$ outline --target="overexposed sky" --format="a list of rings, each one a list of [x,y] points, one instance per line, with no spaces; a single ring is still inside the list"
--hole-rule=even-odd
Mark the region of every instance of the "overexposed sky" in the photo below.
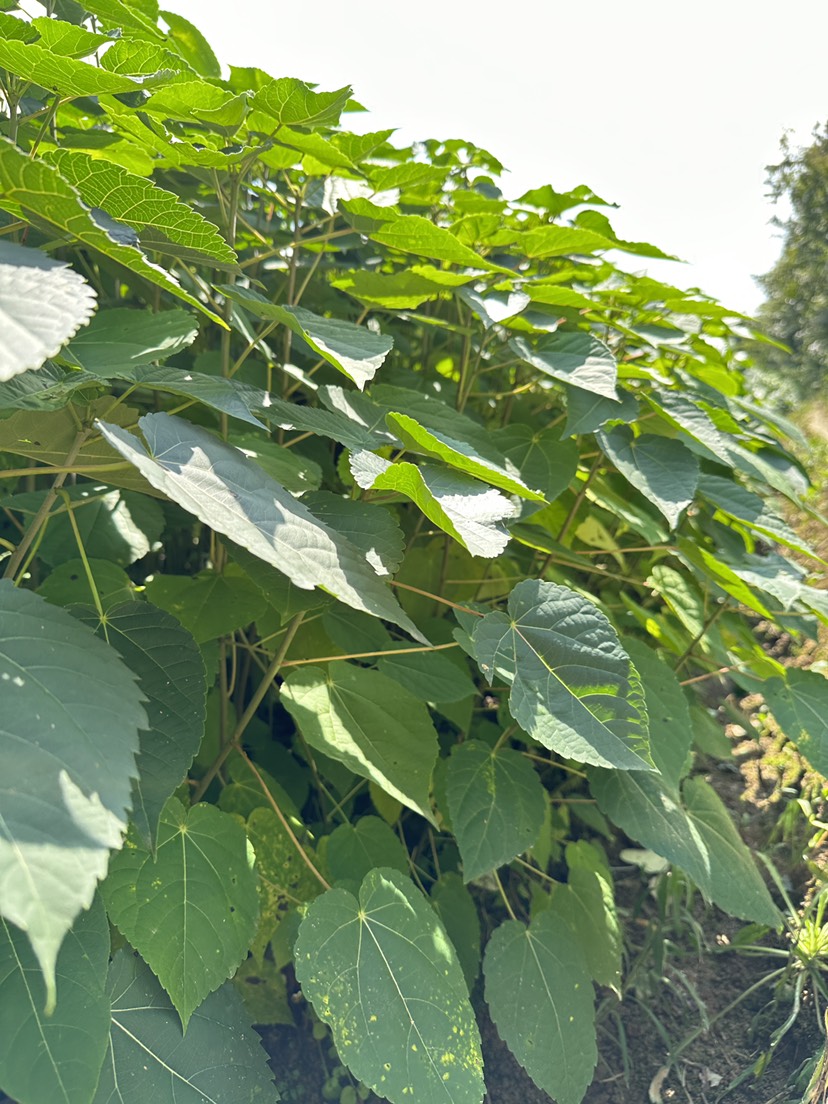
[[[199,26],[224,63],[259,66],[274,76],[295,76],[329,90],[349,83],[371,113],[370,129],[397,126],[400,139],[463,137],[490,150],[511,170],[502,183],[508,196],[548,182],[560,191],[583,182],[621,209],[609,213],[620,237],[650,241],[688,261],[687,265],[650,265],[650,272],[683,286],[696,286],[749,314],[763,298],[751,275],[768,271],[779,251],[778,232],[768,225],[774,211],[765,196],[765,165],[778,159],[780,135],[788,128],[806,145],[813,125],[828,119],[828,4],[823,0],[692,0],[515,0],[511,3],[458,0],[312,0],[167,0],[171,8]]]

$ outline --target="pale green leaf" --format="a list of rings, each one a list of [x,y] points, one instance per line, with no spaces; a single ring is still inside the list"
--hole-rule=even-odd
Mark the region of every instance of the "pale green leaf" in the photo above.
[[[252,868],[244,830],[235,818],[205,803],[187,809],[173,797],[166,804],[160,818],[155,856],[132,839],[113,861],[102,890],[109,917],[150,966],[175,1005],[185,1029],[192,1014],[199,1004],[236,970],[252,940],[258,917],[256,874]]]
[[[38,44],[55,54],[73,58],[83,58],[93,53],[102,45],[112,41],[108,35],[91,32],[85,29],[55,18],[37,17],[32,20],[31,26],[36,29],[40,37]]]
[[[200,31],[195,26],[182,16],[173,12],[162,10],[160,14],[168,28],[167,40],[178,52],[187,64],[203,77],[221,79],[221,66],[212,49]]]
[[[509,535],[502,522],[515,518],[518,511],[514,504],[500,492],[466,475],[428,464],[417,466],[406,461],[390,462],[365,451],[357,451],[350,459],[351,471],[358,486],[364,489],[395,491],[411,499],[428,518],[456,540],[473,555],[490,558],[498,556],[508,543]]]
[[[129,244],[124,243],[125,234],[112,235],[117,224],[103,212],[85,205],[79,192],[50,165],[39,159],[32,159],[5,139],[0,144],[0,206],[14,214],[21,212],[27,217],[31,215],[123,265],[136,275],[142,277],[200,310],[221,326],[226,325],[196,298],[179,286],[170,273],[147,260],[144,254],[134,244],[135,235],[130,231]]]
[[[88,911],[80,913],[64,940],[56,962],[58,1001],[54,1012],[48,1016],[43,1013],[46,994],[43,978],[24,934],[0,919],[0,1086],[22,1104],[75,1104],[92,1098],[107,1047],[110,1017],[105,982],[110,946],[108,922],[100,899],[96,897]]]
[[[815,770],[823,774],[828,773],[828,679],[816,671],[788,668],[784,679],[774,678],[766,681],[761,688],[767,705],[781,729],[807,759]]]
[[[568,588],[547,582],[526,580],[515,586],[509,597],[508,614],[497,610],[476,621],[472,637],[480,670],[490,682],[498,675],[511,684],[509,710],[518,724],[544,746],[582,762],[612,766],[621,770],[646,771],[652,766],[648,748],[647,716],[640,678],[605,615],[589,601]]]
[[[546,225],[524,232],[520,239],[520,246],[527,257],[538,259],[556,256],[578,254],[590,254],[595,252],[614,248],[614,243],[603,235],[590,230],[574,227],[554,225]]]
[[[398,837],[385,821],[373,816],[364,816],[352,824],[343,824],[336,828],[327,838],[326,860],[331,882],[350,881],[360,884],[371,870],[378,867],[390,867],[404,874],[408,874],[408,858],[405,848]]]
[[[425,705],[395,682],[376,671],[341,662],[329,664],[327,671],[314,666],[300,668],[289,676],[282,686],[281,699],[310,746],[344,764],[356,774],[374,781],[386,791],[433,823],[429,794],[431,774],[437,755],[437,736]]]
[[[517,470],[509,470],[509,465],[502,465],[489,459],[478,451],[472,443],[461,438],[452,437],[426,427],[408,415],[395,411],[387,415],[387,424],[408,450],[445,462],[451,467],[507,492],[534,501],[544,502],[543,492],[526,487]]]
[[[666,519],[671,528],[675,528],[684,510],[693,501],[699,477],[698,459],[679,441],[653,434],[635,435],[629,426],[622,425],[598,434],[598,442],[607,457],[628,481],[659,509]]]
[[[484,1090],[479,1034],[458,957],[433,909],[406,877],[391,869],[372,870],[363,881],[358,900],[344,889],[334,889],[313,901],[301,926],[295,950],[295,971],[304,992],[322,1020],[330,1026],[339,1055],[357,1078],[394,1104],[422,1100],[439,1100],[449,1104],[481,1104]]]
[[[159,818],[165,803],[185,776],[204,736],[206,680],[203,660],[192,636],[169,614],[147,602],[132,602],[108,610],[105,624],[99,624],[97,617],[91,610],[81,618],[109,642],[139,679],[139,688],[145,699],[148,726],[140,732],[140,749],[136,760],[137,778],[133,786],[132,820],[144,840],[153,847]]]
[[[414,309],[426,301],[437,298],[444,292],[470,281],[472,276],[445,271],[431,266],[414,264],[411,268],[388,274],[364,269],[336,274],[331,281],[332,286],[348,294],[363,304],[394,310]]]
[[[448,765],[446,789],[452,826],[462,858],[464,882],[469,882],[509,862],[533,846],[543,823],[545,807],[544,789],[531,762],[516,751],[505,747],[496,752],[480,740],[469,740],[454,746]]]
[[[609,348],[591,334],[583,331],[566,332],[562,331],[546,336],[533,346],[523,338],[514,338],[509,345],[519,358],[543,374],[559,381],[611,400],[616,400],[617,367],[615,358]]]
[[[165,241],[184,248],[188,258],[211,266],[236,268],[236,256],[215,225],[175,195],[111,162],[92,158],[83,151],[60,149],[49,155],[49,159],[58,169],[62,177],[76,188],[87,204],[105,211],[109,217],[135,230],[143,247],[178,256],[178,252],[166,246]]]
[[[64,262],[52,259],[42,252],[0,240],[0,327],[4,339],[0,347],[0,381],[6,381],[27,370],[40,368],[46,359],[57,354],[63,344],[88,322],[96,307],[96,294],[83,277]]]
[[[207,997],[193,1015],[184,1035],[169,999],[147,966],[126,948],[115,955],[109,971],[109,990],[112,1009],[109,1047],[93,1104],[194,1104],[275,1104],[279,1099],[267,1063],[267,1057],[237,992],[229,982]]]
[[[342,110],[353,94],[349,85],[332,92],[317,92],[308,84],[295,78],[285,77],[271,80],[260,88],[253,99],[252,106],[268,115],[281,125],[309,127],[333,126],[338,123]]]
[[[227,134],[235,134],[248,112],[248,99],[245,94],[236,95],[212,82],[189,78],[160,86],[143,105],[143,111],[164,120],[173,120],[177,119],[206,124],[217,128]]]
[[[49,1004],[53,1004],[55,959],[64,936],[81,910],[90,906],[97,883],[106,873],[110,849],[121,847],[138,745],[138,730],[147,726],[135,677],[113,650],[65,611],[5,581],[0,583],[0,683],[3,687],[3,709],[0,736],[3,770],[0,786],[4,824],[0,850],[0,880],[3,884],[2,915],[27,933],[44,974]]]
[[[130,36],[139,38],[162,39],[163,35],[155,24],[156,3],[151,5],[152,17],[145,12],[146,5],[137,3],[128,4],[123,0],[84,0],[83,7],[91,14],[96,16],[108,30],[121,28],[129,31]]]
[[[301,307],[281,306],[270,302],[250,289],[228,285],[219,285],[218,290],[228,298],[242,306],[257,317],[284,325],[306,342],[313,351],[349,378],[361,389],[372,379],[393,346],[393,339],[341,319],[323,317]]]
[[[590,971],[578,944],[573,940],[565,922],[548,909],[537,916],[529,927],[515,920],[507,921],[495,930],[487,946],[484,959],[485,993],[491,1016],[501,1036],[537,1085],[561,1104],[579,1104],[591,1080],[597,1059],[594,1002]]]
[[[306,508],[239,451],[183,420],[160,413],[142,417],[139,423],[148,445],[149,453],[133,435],[115,426],[100,424],[103,436],[157,488],[218,532],[229,537],[281,571],[303,590],[321,586],[350,606],[397,623],[421,641],[421,635],[357,548],[317,520]]]
[[[72,98],[139,91],[141,86],[127,76],[113,73],[76,59],[58,55],[48,44],[26,43],[18,40],[0,39],[0,66],[17,76],[63,98]]]

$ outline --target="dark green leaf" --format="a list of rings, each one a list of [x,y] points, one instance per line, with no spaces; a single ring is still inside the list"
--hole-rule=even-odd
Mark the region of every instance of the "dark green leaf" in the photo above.
[[[591,334],[583,331],[554,333],[544,338],[533,347],[523,338],[513,339],[509,344],[518,357],[542,373],[569,385],[612,400],[616,399],[617,368],[615,358],[609,348]]]
[[[774,678],[766,681],[761,688],[767,705],[785,735],[794,742],[817,772],[828,773],[828,679],[816,671],[788,668],[784,679]]]
[[[698,459],[679,441],[652,434],[635,435],[630,427],[622,425],[598,434],[599,444],[607,457],[628,481],[661,511],[671,528],[675,528],[683,511],[693,500],[699,477]]]
[[[390,867],[404,874],[408,874],[408,856],[399,838],[385,822],[376,817],[362,817],[354,824],[342,824],[327,839],[326,861],[332,882],[348,881],[360,884],[371,870],[378,867]]]
[[[672,792],[678,793],[681,780],[687,772],[693,735],[688,703],[678,679],[671,669],[651,648],[636,639],[625,637],[623,643],[642,680],[649,723],[650,750],[654,764],[661,774],[664,786]]]
[[[442,874],[431,888],[430,895],[432,904],[448,933],[463,971],[470,993],[479,975],[481,930],[477,910],[474,900],[458,874],[451,870]]]

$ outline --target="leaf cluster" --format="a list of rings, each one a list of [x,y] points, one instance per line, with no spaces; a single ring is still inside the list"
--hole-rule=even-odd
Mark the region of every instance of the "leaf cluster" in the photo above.
[[[470,993],[479,984],[503,1039],[539,1086],[563,1104],[581,1101],[596,1065],[595,985],[622,992],[624,935],[614,897],[612,861],[625,834],[682,869],[711,903],[770,928],[780,915],[729,815],[704,777],[695,753],[719,749],[722,736],[698,691],[723,673],[745,688],[766,684],[773,716],[819,770],[828,766],[828,683],[816,672],[788,671],[764,653],[751,630],[760,618],[803,636],[828,617],[824,595],[789,553],[819,562],[773,505],[780,496],[800,505],[808,477],[787,447],[793,428],[750,395],[735,344],[750,322],[707,297],[635,273],[641,259],[664,256],[655,246],[617,238],[602,200],[584,185],[562,193],[547,185],[507,201],[495,157],[463,140],[397,146],[392,131],[351,133],[339,120],[357,107],[348,88],[330,91],[248,67],[224,71],[198,29],[150,0],[57,0],[42,20],[0,11],[0,494],[0,684],[3,693],[0,868],[0,1087],[22,1104],[278,1099],[250,1022],[294,1022],[283,971],[289,966],[354,1077],[385,1099],[480,1104],[485,1076]]]

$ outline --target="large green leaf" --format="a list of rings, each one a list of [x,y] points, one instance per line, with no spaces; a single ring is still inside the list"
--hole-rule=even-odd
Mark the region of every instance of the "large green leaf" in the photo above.
[[[409,268],[389,274],[364,269],[336,274],[331,281],[333,287],[346,292],[363,304],[382,307],[392,310],[413,309],[425,301],[436,298],[445,290],[469,282],[471,276],[439,269],[432,266],[414,264]]]
[[[228,298],[238,303],[257,317],[284,325],[306,342],[312,351],[339,370],[362,389],[374,376],[393,346],[393,339],[361,326],[336,318],[327,318],[300,307],[281,306],[270,302],[250,289],[228,285],[221,285],[217,288]]]
[[[169,999],[147,966],[126,948],[117,952],[110,966],[108,984],[111,1003],[110,1044],[93,1104],[178,1104],[275,1104],[279,1099],[267,1065],[267,1057],[245,1011],[241,998],[230,982],[208,997],[193,1015],[184,1035]]]
[[[390,207],[379,207],[365,199],[358,198],[341,202],[345,216],[357,230],[376,242],[402,252],[482,270],[491,270],[497,267],[465,245],[451,232],[420,215],[402,215]]]
[[[218,267],[235,268],[236,254],[222,237],[215,225],[171,192],[110,162],[93,158],[81,151],[60,149],[50,155],[49,160],[56,165],[63,178],[71,183],[90,206],[103,209],[109,217],[137,230],[141,242],[144,247]],[[183,248],[183,253],[170,245]]]
[[[815,555],[806,541],[781,519],[772,513],[763,499],[735,481],[703,472],[699,481],[699,492],[703,497],[724,514],[743,523],[749,528],[776,542],[808,555]]]
[[[668,665],[649,647],[637,639],[626,637],[623,643],[642,680],[649,723],[650,750],[654,764],[661,774],[665,786],[672,792],[678,792],[681,780],[687,772],[693,735],[688,702],[676,676]]]
[[[546,225],[524,232],[520,244],[526,255],[532,258],[544,258],[569,254],[589,254],[601,250],[613,248],[614,243],[602,234],[586,229],[575,227],[556,225]]]
[[[74,1104],[92,1099],[106,1050],[109,1031],[109,1003],[105,989],[110,943],[108,923],[100,899],[96,897],[88,911],[80,913],[64,940],[55,965],[59,997],[53,1014],[44,1016],[44,980],[24,934],[0,919],[0,1087],[23,1104]]]
[[[519,470],[524,483],[539,490],[547,501],[551,501],[560,495],[572,482],[578,467],[579,451],[575,443],[558,439],[555,431],[547,429],[534,431],[529,426],[517,423],[496,431],[491,436],[494,444]]]
[[[42,252],[0,240],[0,326],[4,339],[0,347],[0,381],[6,381],[26,370],[40,368],[46,359],[57,354],[63,344],[88,322],[95,309],[96,294],[83,277],[64,262],[52,259]]]
[[[457,955],[433,909],[406,877],[391,869],[371,870],[361,885],[359,900],[344,889],[332,889],[312,903],[301,925],[295,951],[296,976],[321,1019],[330,1026],[340,1056],[357,1078],[394,1104],[411,1100],[439,1100],[451,1104],[481,1104],[484,1089],[478,1029]]]
[[[461,666],[442,652],[424,652],[396,655],[390,650],[388,655],[380,658],[376,664],[380,672],[392,678],[421,700],[426,702],[449,703],[461,701],[475,694],[477,690],[468,673],[465,663]]]
[[[282,702],[294,718],[307,742],[317,750],[344,764],[355,773],[376,782],[382,789],[434,823],[428,794],[431,774],[437,755],[437,736],[425,705],[397,683],[376,671],[344,663],[331,663],[326,670],[313,666],[301,668],[288,677],[282,687]]]
[[[545,910],[527,927],[515,919],[500,925],[494,932],[487,946],[484,959],[485,993],[491,1016],[501,1036],[537,1085],[561,1104],[579,1104],[591,1080],[597,1059],[594,1004],[590,970],[578,944],[573,940],[565,922],[549,910]]]
[[[404,551],[404,536],[393,513],[383,507],[342,497],[320,489],[305,495],[303,501],[312,512],[322,523],[344,537],[360,550],[378,575],[395,575],[400,568]]]
[[[181,287],[167,271],[149,261],[134,242],[135,234],[114,233],[115,224],[105,213],[85,206],[79,192],[51,166],[40,160],[30,158],[4,138],[0,145],[0,205],[14,215],[21,211],[26,217],[32,216],[123,265],[134,274],[147,280],[195,307],[224,327],[223,321],[196,298]]]
[[[392,868],[404,874],[408,874],[408,855],[401,841],[385,821],[373,816],[364,816],[352,824],[342,824],[327,837],[326,861],[330,877],[333,882],[348,881],[360,884],[372,869],[380,867]]]
[[[497,674],[511,684],[509,710],[520,726],[541,743],[565,756],[589,763],[612,766],[621,770],[647,770],[652,766],[648,748],[647,715],[639,676],[606,617],[589,601],[568,588],[552,583],[525,579],[510,594],[507,613],[495,611],[476,621],[472,637],[480,670],[491,682]]]
[[[110,849],[121,847],[138,745],[138,730],[146,728],[147,721],[136,679],[117,654],[64,610],[5,581],[0,583],[0,685],[4,686],[0,735],[3,769],[0,785],[4,825],[0,839],[0,881],[4,887],[0,907],[4,916],[27,933],[44,975],[49,1005],[55,1001],[55,961],[61,943],[77,914],[91,903],[96,885],[106,872]]]
[[[133,787],[132,820],[146,843],[154,845],[159,817],[166,801],[184,777],[204,736],[206,687],[204,663],[194,638],[169,614],[145,601],[117,606],[107,611],[106,621],[98,626],[98,635],[105,638],[139,679],[139,687],[145,699],[148,727],[140,733],[140,750],[136,761],[138,776]],[[82,619],[94,628],[98,623],[97,616],[90,611]]]
[[[634,421],[638,415],[638,401],[629,391],[623,390],[617,391],[613,397],[597,394],[576,387],[566,386],[567,419],[563,436],[590,433],[610,421],[619,420],[628,423]]]
[[[0,66],[9,72],[64,98],[72,98],[104,94],[135,92],[140,90],[140,85],[130,78],[122,74],[116,74],[78,60],[60,55],[43,45],[0,38]]]
[[[351,471],[358,486],[367,489],[394,491],[411,499],[428,518],[456,540],[473,555],[491,558],[498,556],[508,543],[509,535],[503,524],[505,520],[514,519],[518,511],[513,503],[500,492],[468,476],[428,464],[418,466],[405,461],[391,462],[365,451],[357,451],[351,458]]]
[[[199,328],[197,318],[182,308],[155,312],[123,308],[109,308],[98,312],[92,322],[63,350],[62,359],[103,378],[121,378],[114,374],[125,368],[133,368],[162,361],[179,353],[191,345],[197,336]]]
[[[703,780],[688,780],[684,787],[688,809],[683,807],[677,794],[670,793],[657,776],[629,772],[625,773],[591,769],[589,773],[591,790],[601,810],[629,836],[685,871],[709,899],[742,918],[776,926],[778,913],[759,875],[749,851],[741,841],[723,805]]]
[[[39,34],[39,44],[52,53],[73,58],[84,58],[95,52],[101,45],[112,42],[108,35],[95,33],[56,18],[38,17],[33,19],[31,25]]]
[[[481,455],[470,442],[450,437],[422,426],[413,418],[397,411],[387,414],[387,424],[408,450],[444,461],[449,466],[508,492],[533,501],[544,501],[543,492],[527,487],[516,470],[509,471],[508,467],[493,462]]]
[[[182,16],[173,12],[164,10],[159,12],[168,28],[167,39],[178,52],[187,64],[203,77],[221,79],[221,66],[212,49],[200,31],[195,26]]]
[[[244,571],[236,565],[228,565],[221,574],[207,570],[196,575],[171,575],[157,574],[146,586],[145,595],[156,605],[172,614],[199,643],[205,643],[251,623],[262,609],[261,595]]]
[[[163,33],[157,28],[154,16],[157,11],[157,5],[141,3],[128,4],[121,0],[84,0],[84,9],[97,17],[108,29],[121,28],[128,30],[131,37],[154,39],[163,39]],[[147,14],[147,6],[152,10],[152,15]]]
[[[828,679],[816,671],[788,668],[784,679],[774,678],[767,680],[761,688],[767,705],[780,727],[788,738],[793,741],[815,769],[822,774],[828,773]]]
[[[77,558],[78,546],[69,518],[70,508],[87,556],[125,567],[142,558],[150,552],[154,542],[160,538],[164,525],[162,509],[156,500],[134,492],[109,489],[106,485],[83,483],[69,488],[61,493],[69,500],[64,510],[53,510],[37,553],[46,564],[55,565]],[[35,494],[39,506],[47,492]]]
[[[301,80],[286,77],[267,81],[257,92],[252,102],[254,108],[272,117],[277,123],[290,126],[317,127],[335,125],[352,94],[350,85],[332,92],[318,92]]]
[[[623,936],[615,903],[612,876],[605,857],[598,848],[583,839],[566,846],[568,873],[566,885],[557,884],[553,890],[550,907],[568,925],[570,938],[579,946],[588,964],[593,980],[614,989],[620,994]]]
[[[258,903],[256,878],[244,830],[235,818],[210,805],[200,804],[186,810],[176,798],[169,799],[160,817],[155,857],[136,840],[130,840],[113,862],[102,890],[110,919],[146,960],[169,995],[185,1027],[200,1002],[234,972],[244,956],[256,930]]]
[[[482,741],[470,740],[454,747],[448,763],[446,790],[452,826],[462,858],[464,880],[468,882],[505,864],[532,847],[541,829],[546,806],[544,789],[531,762],[518,752],[505,747],[495,751]]]
[[[95,604],[96,599],[89,581],[90,574],[104,614],[115,605],[131,601],[134,595],[133,585],[123,569],[106,560],[87,558],[85,564],[79,557],[62,563],[49,573],[37,589],[37,593],[54,605],[67,607]]]
[[[617,366],[615,358],[609,348],[591,334],[583,331],[562,332],[549,335],[533,346],[520,337],[509,342],[517,356],[545,375],[569,385],[612,400],[616,399]]]
[[[675,528],[683,511],[693,500],[699,477],[698,459],[679,441],[653,434],[635,435],[630,427],[621,425],[598,435],[599,444],[607,457],[628,481],[659,509],[671,527]]]
[[[418,639],[423,638],[359,550],[321,522],[243,454],[183,420],[162,413],[142,416],[139,423],[148,445],[148,453],[137,438],[117,426],[99,423],[105,439],[136,467],[148,481],[202,521],[278,569],[303,590],[321,586],[347,604],[399,624]]]

